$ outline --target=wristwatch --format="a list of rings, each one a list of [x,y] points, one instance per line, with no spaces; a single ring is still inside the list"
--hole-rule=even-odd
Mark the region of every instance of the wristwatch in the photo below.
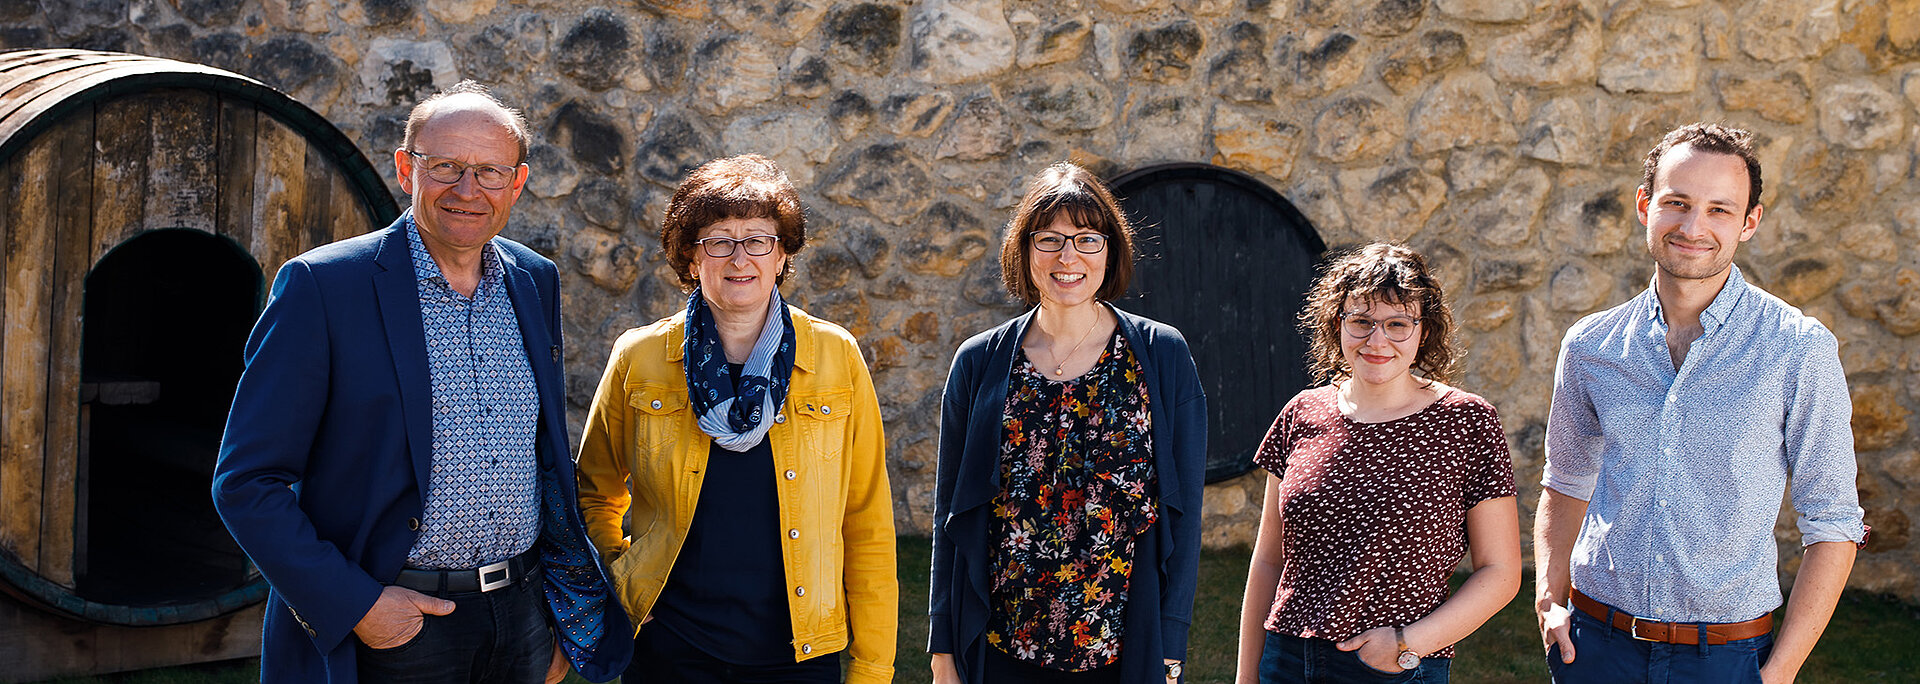
[[[1182,673],[1182,663],[1178,661],[1164,663],[1166,678],[1177,682],[1180,678]]]
[[[1397,657],[1397,665],[1403,670],[1411,670],[1419,667],[1421,660],[1420,655],[1409,649],[1404,637],[1403,627],[1395,627],[1395,632],[1399,653]]]

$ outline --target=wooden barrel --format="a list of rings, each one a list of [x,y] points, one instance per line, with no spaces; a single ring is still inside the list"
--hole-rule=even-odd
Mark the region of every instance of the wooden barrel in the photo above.
[[[384,227],[399,211],[380,175],[348,139],[320,115],[256,80],[205,66],[130,54],[51,49],[0,53],[0,243],[5,286],[0,294],[0,589],[33,608],[78,623],[145,627],[193,623],[231,614],[264,599],[267,587],[213,515],[208,488],[221,428],[241,365],[240,350],[263,301],[265,279],[287,259],[318,245]],[[0,640],[29,651],[53,647],[18,639],[57,639],[0,624]],[[62,673],[117,668],[49,666]]]

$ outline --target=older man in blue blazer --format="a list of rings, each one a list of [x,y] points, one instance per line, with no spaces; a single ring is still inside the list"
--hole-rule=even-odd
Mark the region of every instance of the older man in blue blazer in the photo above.
[[[315,249],[284,264],[253,333],[214,475],[213,498],[224,523],[270,584],[260,677],[270,682],[556,682],[572,667],[596,682],[617,676],[630,658],[632,629],[578,516],[564,411],[558,280],[554,264],[518,243],[498,237],[528,177],[526,121],[478,85],[465,81],[415,107],[394,160],[400,185],[412,198],[412,207],[387,229]]]

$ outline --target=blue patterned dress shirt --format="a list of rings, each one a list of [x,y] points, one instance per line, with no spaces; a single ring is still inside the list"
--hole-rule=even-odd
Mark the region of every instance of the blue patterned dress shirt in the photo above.
[[[432,386],[432,460],[420,535],[408,554],[407,566],[430,569],[467,569],[510,558],[530,548],[540,533],[538,467],[535,447],[540,399],[511,300],[507,291],[501,257],[490,243],[482,252],[482,277],[471,299],[452,288],[421,241],[417,226],[408,220],[407,231],[418,288]]]
[[[1562,344],[1548,426],[1544,486],[1589,503],[1571,558],[1572,584],[1583,593],[1635,616],[1684,623],[1742,622],[1770,612],[1782,603],[1774,529],[1788,485],[1802,543],[1864,540],[1863,512],[1857,501],[1850,400],[1834,337],[1821,323],[1745,281],[1735,266],[1725,285],[1699,319],[1705,331],[1675,370],[1666,342],[1667,326],[1652,287],[1621,306],[1586,317],[1570,329]]]

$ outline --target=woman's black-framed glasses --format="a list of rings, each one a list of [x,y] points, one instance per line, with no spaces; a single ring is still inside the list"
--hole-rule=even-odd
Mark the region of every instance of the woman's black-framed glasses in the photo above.
[[[412,150],[405,151],[421,165],[424,175],[434,181],[450,185],[459,183],[461,179],[470,169],[473,173],[475,181],[481,188],[492,190],[504,189],[510,185],[517,173],[517,166],[493,164],[468,164],[452,159],[428,155]]]
[[[1062,251],[1070,241],[1076,251],[1083,254],[1098,254],[1106,248],[1107,236],[1099,233],[1081,233],[1070,237],[1053,231],[1037,231],[1030,235],[1032,246],[1039,251],[1051,253]]]
[[[1408,316],[1398,315],[1379,320],[1367,318],[1355,312],[1341,314],[1343,332],[1349,336],[1358,339],[1369,339],[1377,329],[1382,331],[1391,342],[1404,342],[1411,338],[1420,323],[1419,319]]]
[[[765,256],[771,253],[778,242],[778,236],[761,234],[736,239],[723,236],[708,237],[695,241],[707,256],[715,258],[727,258],[733,255],[737,245],[742,246],[748,256]]]

